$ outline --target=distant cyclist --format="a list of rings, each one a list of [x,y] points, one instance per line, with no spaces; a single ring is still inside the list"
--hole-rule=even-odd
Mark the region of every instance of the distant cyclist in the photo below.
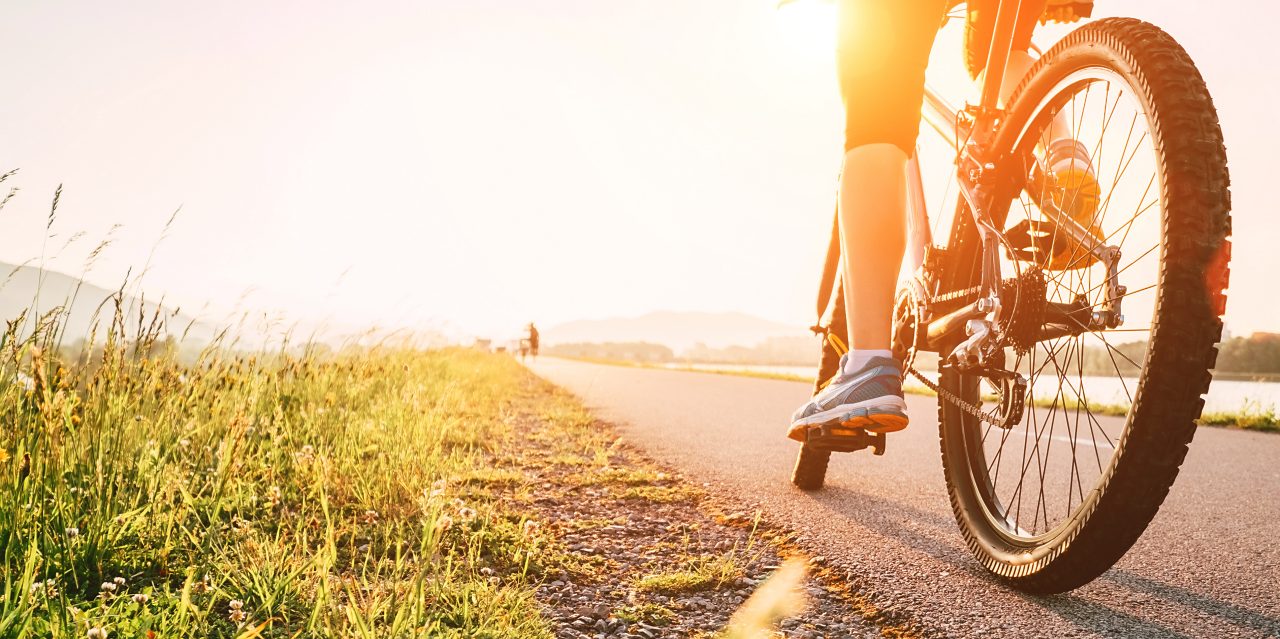
[[[539,350],[539,333],[533,322],[530,322],[527,326],[527,339],[529,353],[535,358],[537,357]]]
[[[959,3],[949,0],[839,0],[837,67],[845,109],[845,152],[839,185],[838,208],[846,315],[850,351],[841,359],[841,369],[824,390],[794,414],[789,433],[794,439],[809,427],[837,423],[871,432],[893,432],[907,427],[908,419],[902,389],[902,366],[891,353],[892,311],[897,280],[906,242],[906,163],[915,150],[920,121],[926,68],[932,44],[949,8]],[[1069,121],[1054,122],[1045,152],[1047,164],[1056,181],[1057,198],[1070,189],[1068,213],[1088,227],[1097,207],[1098,186],[1087,150],[1072,138]],[[1002,103],[1037,59],[1030,51],[1032,32],[1038,19],[1070,21],[1091,13],[1092,1],[1023,0],[1001,91]],[[965,58],[972,78],[980,78],[993,34],[998,0],[974,0],[967,3]]]

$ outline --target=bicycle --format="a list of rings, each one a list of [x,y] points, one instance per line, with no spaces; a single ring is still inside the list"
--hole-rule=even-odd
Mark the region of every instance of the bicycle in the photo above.
[[[909,247],[894,317],[894,350],[905,370],[937,395],[943,469],[954,515],[969,548],[985,568],[1016,588],[1037,593],[1063,592],[1085,584],[1112,566],[1134,544],[1156,513],[1174,481],[1195,432],[1221,336],[1230,258],[1229,176],[1217,114],[1202,77],[1182,47],[1159,27],[1134,19],[1104,18],[1079,27],[1042,54],[1001,109],[996,106],[1020,3],[1000,1],[979,102],[956,110],[935,90],[927,87],[922,119],[945,144],[949,160],[956,202],[946,228],[933,228],[925,207],[920,146],[908,165]],[[1100,183],[1096,211],[1086,223],[1067,213],[1078,196],[1057,185],[1044,160],[1049,123],[1069,117],[1073,140],[1088,147]],[[871,448],[883,455],[886,437],[834,426],[813,427],[805,433],[791,481],[804,490],[822,488],[831,453]],[[843,296],[836,272],[841,244],[833,235],[820,288],[816,331],[826,336],[815,392],[833,377],[844,348]],[[913,366],[918,354],[939,353],[936,382]]]

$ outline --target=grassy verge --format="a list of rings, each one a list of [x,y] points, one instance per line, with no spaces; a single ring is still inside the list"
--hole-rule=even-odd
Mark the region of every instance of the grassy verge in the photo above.
[[[429,352],[375,350],[332,357],[225,358],[210,353],[197,365],[184,368],[125,343],[109,344],[100,361],[76,367],[9,335],[0,353],[5,378],[22,380],[0,386],[0,584],[0,637],[372,637],[397,636],[539,638],[552,636],[534,601],[531,583],[550,560],[536,528],[502,492],[519,491],[521,475],[494,471],[488,454],[516,435],[510,419],[516,403],[540,401],[508,383],[519,367],[510,359],[463,351]]]
[[[1280,432],[1280,420],[1278,420],[1274,406],[1265,406],[1256,401],[1249,401],[1241,411],[1235,412],[1205,412],[1199,421],[1203,425],[1235,427],[1243,429],[1270,432]]]

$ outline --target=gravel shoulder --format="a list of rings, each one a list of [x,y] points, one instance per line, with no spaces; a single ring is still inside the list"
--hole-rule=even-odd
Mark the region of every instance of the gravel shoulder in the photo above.
[[[768,525],[753,511],[741,509],[670,468],[658,464],[620,436],[614,427],[584,411],[574,412],[578,400],[542,381],[546,393],[561,395],[562,413],[517,415],[526,436],[505,446],[494,459],[495,465],[518,467],[530,491],[511,494],[512,505],[540,523],[556,557],[536,588],[536,596],[557,637],[600,637],[639,638],[716,636],[755,589],[789,557],[801,557],[810,567],[804,588],[807,607],[801,615],[781,622],[778,636],[812,639],[843,637],[921,637],[907,617],[880,609],[851,591],[839,573],[828,568],[824,556],[807,556],[798,549],[793,535]]]

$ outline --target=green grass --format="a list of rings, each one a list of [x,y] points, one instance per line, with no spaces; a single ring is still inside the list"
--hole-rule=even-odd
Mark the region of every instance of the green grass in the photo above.
[[[617,617],[626,621],[643,623],[653,626],[667,626],[679,619],[676,613],[662,605],[654,603],[643,603],[625,607],[615,613]]]
[[[517,434],[513,426],[521,403],[540,406],[552,416],[581,410],[512,382],[527,376],[512,359],[466,351],[355,350],[329,357],[277,353],[239,357],[208,350],[198,363],[186,367],[156,353],[154,335],[126,341],[113,337],[89,362],[60,355],[49,332],[20,340],[12,330],[0,339],[0,381],[0,399],[0,607],[0,637],[85,637],[90,628],[104,628],[111,637],[435,637],[550,638],[530,588],[549,556],[537,530],[495,493],[524,481],[518,472],[492,467],[489,453]]]
[[[1242,410],[1237,412],[1209,412],[1202,415],[1200,421],[1201,425],[1226,426],[1249,430],[1255,430],[1269,432],[1280,432],[1280,425],[1273,405],[1264,405],[1256,400],[1248,400]]]
[[[640,500],[658,503],[674,503],[693,499],[697,493],[685,486],[676,486],[635,486],[629,487],[622,491],[619,496],[623,499]]]
[[[742,569],[731,556],[690,559],[676,569],[643,576],[637,579],[634,585],[637,591],[649,593],[672,594],[694,592],[715,589],[742,576]]]

